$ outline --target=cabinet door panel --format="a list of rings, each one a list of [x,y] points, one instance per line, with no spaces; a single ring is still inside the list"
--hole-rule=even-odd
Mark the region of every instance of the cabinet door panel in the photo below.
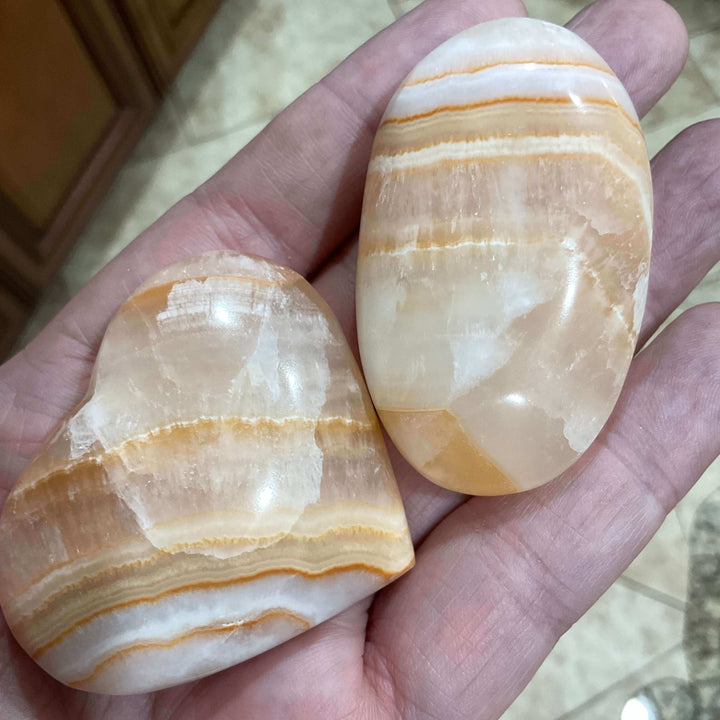
[[[61,7],[46,0],[4,0],[0,5],[0,85],[3,97],[11,101],[0,103],[0,184],[7,198],[14,203],[31,226],[40,230],[47,227],[73,179],[88,161],[90,155],[109,127],[118,109],[116,104]]]

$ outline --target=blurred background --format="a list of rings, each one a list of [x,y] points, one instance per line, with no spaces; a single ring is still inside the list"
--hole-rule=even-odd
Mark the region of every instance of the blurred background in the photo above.
[[[23,347],[102,266],[175,202],[215,172],[282,109],[372,35],[418,4],[419,0],[65,0],[2,0],[0,7],[0,358]],[[526,690],[504,716],[504,720],[719,720],[720,712],[720,466],[717,462],[669,517],[653,541],[596,605],[564,636]],[[720,116],[720,0],[671,0],[686,22],[691,36],[690,57],[681,78],[643,123],[651,156],[689,123]],[[581,0],[525,0],[530,15],[563,24],[586,4]],[[682,307],[720,298],[720,271],[716,267]]]

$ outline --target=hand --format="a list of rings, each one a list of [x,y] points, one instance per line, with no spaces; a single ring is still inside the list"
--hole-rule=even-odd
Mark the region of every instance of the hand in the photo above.
[[[522,689],[562,633],[583,614],[625,568],[720,450],[720,304],[687,311],[635,358],[617,408],[599,438],[576,465],[550,485],[530,493],[502,498],[469,498],[443,490],[422,479],[392,450],[393,461],[417,548],[417,567],[389,588],[278,648],[209,678],[147,696],[107,697],[72,691],[50,678],[19,648],[3,623],[0,647],[0,715],[5,718],[215,718],[253,720],[296,718],[497,718]],[[355,343],[353,283],[358,222],[366,167],[374,131],[391,94],[412,66],[436,45],[470,25],[504,15],[525,13],[519,0],[430,0],[369,42],[277,118],[213,178],[175,206],[106,267],[28,347],[0,368],[0,483],[3,500],[20,471],[55,425],[82,397],[105,326],[119,305],[146,277],[177,259],[213,249],[229,248],[267,256],[311,278]],[[656,221],[649,294],[641,345],[720,257],[716,228],[720,225],[720,122],[715,120],[686,130],[654,159]],[[596,47],[623,80],[640,114],[647,112],[679,74],[687,53],[687,35],[676,13],[660,0],[600,0],[571,21],[570,27]]]

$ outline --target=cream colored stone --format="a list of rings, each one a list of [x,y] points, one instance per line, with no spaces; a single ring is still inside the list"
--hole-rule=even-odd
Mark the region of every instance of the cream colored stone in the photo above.
[[[114,694],[144,692],[198,678],[249,658],[319,623],[388,583],[412,565],[413,553],[403,508],[370,399],[339,324],[317,293],[297,274],[272,262],[234,253],[210,253],[169,266],[137,290],[112,319],[101,345],[87,396],[27,467],[9,497],[0,519],[0,601],[10,628],[24,649],[52,676],[76,688]]]
[[[631,99],[603,59],[577,35],[551,24],[525,18],[497,20],[469,29],[440,46],[417,65],[391,100],[377,134],[368,171],[361,228],[357,283],[358,332],[364,372],[376,408],[394,442],[416,468],[439,485],[474,494],[498,494],[529,489],[549,481],[573,463],[597,436],[616,402],[632,357],[646,301],[652,222],[652,195],[647,151]]]

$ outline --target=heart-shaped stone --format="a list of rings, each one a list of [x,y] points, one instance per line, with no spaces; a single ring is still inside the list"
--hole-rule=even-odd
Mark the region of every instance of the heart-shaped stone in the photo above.
[[[72,687],[113,694],[146,692],[205,676],[262,652],[319,623],[375,591],[412,566],[413,552],[401,500],[375,415],[360,374],[337,320],[313,288],[295,272],[263,259],[225,252],[198,256],[170,266],[141,286],[112,319],[100,348],[87,395],[27,467],[9,497],[0,520],[0,602],[11,630],[25,650],[50,674]]]
[[[628,94],[606,63],[588,44],[570,31],[548,23],[524,18],[493,21],[467,30],[437,48],[416,66],[389,104],[376,137],[369,168],[363,207],[357,279],[358,330],[363,370],[379,416],[398,448],[427,478],[454,490],[485,496],[531,489],[552,479],[575,461],[594,439],[614,408],[633,355],[646,300],[652,223],[652,193],[648,157],[638,119]]]

